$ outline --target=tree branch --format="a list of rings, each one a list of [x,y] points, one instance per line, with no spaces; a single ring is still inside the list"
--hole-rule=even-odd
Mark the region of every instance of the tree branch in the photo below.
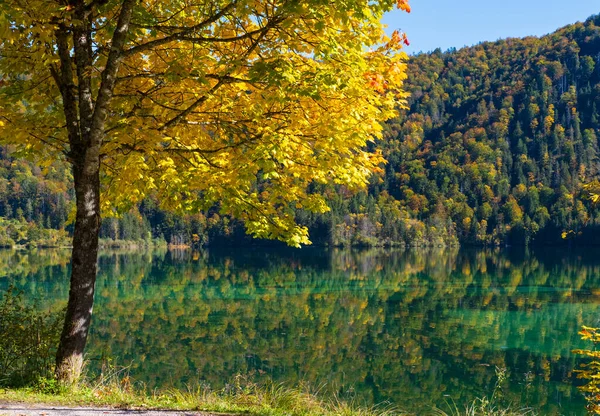
[[[131,19],[133,8],[138,0],[124,0],[112,40],[110,50],[105,68],[102,74],[102,78],[91,122],[91,127],[90,146],[97,148],[98,155],[104,132],[104,125],[107,115],[108,109],[108,105],[112,97],[120,62],[123,57],[123,50],[129,30],[129,23]]]
[[[188,115],[196,108],[203,103],[209,98],[210,94],[214,93],[219,87],[225,83],[221,78],[205,95],[204,95],[195,101],[184,110],[172,118],[159,128],[159,131],[163,131],[167,128],[172,126]]]
[[[94,106],[92,95],[92,57],[93,55],[91,34],[92,28],[91,15],[91,11],[86,11],[85,6],[82,0],[77,6],[75,14],[76,20],[73,29],[73,41],[75,56],[76,69],[78,81],[79,103],[80,124],[82,140],[88,140],[91,127]]]
[[[186,28],[182,26],[180,32],[170,35],[135,46],[125,51],[123,56],[129,56],[157,47],[178,39],[205,27],[217,21],[232,9],[236,4],[238,0],[234,0],[214,15],[195,25]]]
[[[51,66],[51,72],[60,91],[63,99],[63,107],[66,120],[66,125],[68,133],[69,141],[72,147],[80,143],[81,139],[79,127],[79,119],[77,107],[77,100],[75,94],[75,89],[69,43],[68,40],[68,31],[66,27],[61,24],[56,31],[57,48],[60,60],[60,69],[57,71],[55,67]]]
[[[216,85],[205,95],[201,97],[180,113],[164,124],[159,130],[160,131],[173,125],[191,113],[196,108],[208,99],[209,95],[215,92],[221,85],[225,84],[227,78],[233,69],[233,68],[228,71],[230,72],[220,76],[216,75],[214,77],[219,77]],[[259,34],[258,38],[254,39],[252,44],[244,53],[241,58],[245,58],[251,55],[251,54],[258,46],[260,42],[266,35],[271,27],[271,23],[276,24],[272,22],[280,21],[280,19],[275,19],[268,24],[267,24]]]

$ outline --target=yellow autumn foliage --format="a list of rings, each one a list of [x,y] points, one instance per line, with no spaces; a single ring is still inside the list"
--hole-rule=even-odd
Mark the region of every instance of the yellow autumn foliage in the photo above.
[[[309,242],[306,229],[294,222],[294,208],[323,212],[328,209],[322,197],[308,191],[311,184],[332,182],[351,188],[362,187],[383,162],[380,152],[366,149],[369,142],[381,136],[382,122],[394,116],[396,109],[404,104],[405,54],[400,50],[407,37],[398,33],[386,38],[380,18],[395,6],[410,11],[407,1],[347,2],[238,0],[188,2],[180,0],[139,1],[113,0],[77,2],[5,0],[0,5],[0,143],[15,146],[20,152],[46,160],[73,157],[75,137],[86,137],[85,114],[94,112],[94,128],[102,126],[99,149],[102,165],[102,205],[104,216],[122,212],[149,195],[156,195],[164,207],[177,210],[195,210],[218,206],[220,212],[243,220],[253,236],[281,239],[295,246]],[[118,65],[113,92],[105,110],[101,101],[113,65]],[[80,122],[72,132],[65,100],[72,93],[77,104],[71,118]],[[128,30],[121,49],[114,46],[119,30]],[[129,25],[121,25],[126,5],[131,9]]]

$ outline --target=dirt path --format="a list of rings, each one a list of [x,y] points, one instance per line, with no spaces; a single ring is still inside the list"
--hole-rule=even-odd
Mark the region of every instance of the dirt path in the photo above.
[[[0,416],[233,416],[228,414],[208,412],[188,411],[156,410],[138,410],[90,407],[70,407],[38,404],[8,403],[0,403]]]

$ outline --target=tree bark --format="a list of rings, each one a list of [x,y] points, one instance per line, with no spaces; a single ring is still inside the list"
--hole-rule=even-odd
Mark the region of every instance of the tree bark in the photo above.
[[[80,376],[83,364],[83,355],[92,316],[97,265],[98,242],[100,227],[100,190],[99,171],[100,165],[97,153],[88,148],[84,154],[76,156],[73,161],[73,172],[76,197],[76,215],[72,253],[72,266],[69,297],[64,325],[56,359],[56,374],[58,379],[67,383],[74,383]]]
[[[56,376],[61,382],[71,383],[79,379],[83,365],[83,356],[92,316],[97,265],[98,244],[101,218],[100,207],[100,152],[104,137],[106,119],[109,109],[134,7],[138,0],[123,0],[117,21],[105,67],[101,75],[101,81],[95,100],[92,95],[92,28],[91,13],[84,0],[73,1],[77,19],[69,24],[59,25],[56,32],[57,48],[60,58],[60,73],[55,68],[53,75],[61,92],[68,133],[70,150],[68,154],[72,166],[76,197],[76,217],[73,241],[70,289],[65,321],[56,358]],[[73,36],[74,62],[68,37],[70,31]],[[73,62],[75,65],[78,83],[74,82]],[[74,90],[78,91],[78,106]]]

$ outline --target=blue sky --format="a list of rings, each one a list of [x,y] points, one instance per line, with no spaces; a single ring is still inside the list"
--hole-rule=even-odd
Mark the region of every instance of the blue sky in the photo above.
[[[383,22],[388,25],[388,32],[398,29],[407,33],[411,45],[405,49],[407,53],[426,52],[439,47],[443,50],[453,47],[458,48],[475,44],[481,41],[493,41],[501,38],[534,35],[544,35],[568,24],[584,20],[591,15],[600,13],[600,0],[423,0],[411,0],[412,13],[408,14],[399,10],[395,10],[384,17]]]

